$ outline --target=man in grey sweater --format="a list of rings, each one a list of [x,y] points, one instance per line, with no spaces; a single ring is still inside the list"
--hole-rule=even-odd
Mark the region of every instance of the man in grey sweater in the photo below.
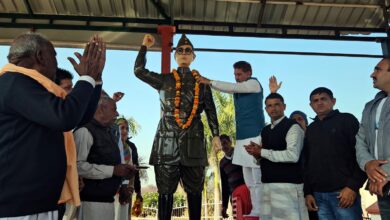
[[[390,100],[388,97],[390,93],[390,58],[384,58],[375,67],[371,77],[373,80],[373,87],[381,90],[375,97],[375,98],[366,104],[362,115],[362,119],[358,133],[356,137],[356,154],[359,165],[367,174],[369,179],[368,188],[370,192],[377,195],[381,217],[383,219],[390,219],[390,186],[389,182],[390,166],[388,162],[390,158],[390,136],[388,135],[390,131]]]

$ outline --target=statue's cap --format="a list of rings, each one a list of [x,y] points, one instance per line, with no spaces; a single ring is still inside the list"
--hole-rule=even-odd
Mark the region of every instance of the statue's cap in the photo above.
[[[178,42],[178,43],[176,47],[177,48],[184,45],[190,45],[192,48],[193,50],[194,48],[191,42],[184,33],[183,33],[181,37]]]

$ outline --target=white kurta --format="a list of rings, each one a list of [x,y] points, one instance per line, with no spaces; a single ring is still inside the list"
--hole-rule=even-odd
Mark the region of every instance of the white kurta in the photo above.
[[[247,152],[244,146],[245,145],[249,145],[251,141],[255,143],[260,144],[261,140],[261,135],[259,134],[258,136],[249,138],[242,140],[236,140],[236,143],[234,149],[234,156],[232,162],[233,164],[240,165],[244,167],[260,168],[256,161],[254,157]]]
[[[84,127],[83,127],[74,132],[74,136],[76,145],[77,153],[77,162],[79,175],[84,178],[95,179],[103,179],[112,177],[113,175],[114,166],[106,165],[92,164],[87,161],[88,156],[91,148],[93,144],[93,137],[91,133]],[[82,201],[79,210],[78,216],[78,220],[93,220],[97,219],[114,220],[115,213],[114,203],[92,202]]]
[[[49,211],[51,212],[47,212],[30,215],[15,217],[10,217],[0,218],[0,220],[57,220],[58,218],[58,211]]]
[[[242,82],[232,83],[217,81],[211,81],[211,87],[219,91],[228,93],[232,94],[237,93],[257,93],[261,91],[260,85],[258,81],[254,79],[250,79]],[[257,136],[241,140],[236,140],[236,144],[234,150],[234,155],[232,163],[246,167],[258,168],[260,166],[256,162],[253,157],[246,152],[244,145],[248,145],[252,141],[258,144],[261,139],[260,134]]]
[[[119,195],[118,193],[115,197],[115,203],[114,201],[115,207],[115,220],[131,220],[131,215],[129,215],[129,210],[131,210],[131,200],[129,204],[121,205],[119,202]],[[121,155],[121,160],[122,164],[125,164],[124,151],[124,147],[123,143],[121,139],[122,134],[120,133],[118,142]],[[123,184],[129,184],[133,186],[134,184],[134,178],[135,177],[131,178],[131,181],[127,180],[124,181]],[[127,164],[133,165],[132,158],[132,152],[130,147],[129,146],[130,154],[130,160]]]

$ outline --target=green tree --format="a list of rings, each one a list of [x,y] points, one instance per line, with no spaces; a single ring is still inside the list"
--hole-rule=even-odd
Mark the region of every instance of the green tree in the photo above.
[[[173,207],[181,207],[186,205],[186,195],[181,193],[175,192],[173,196],[174,196],[174,203]]]
[[[147,192],[149,193],[144,193],[143,196],[143,205],[146,207],[157,207],[158,201],[158,193],[156,192]]]
[[[228,134],[233,140],[235,137],[235,113],[234,109],[233,96],[229,94],[226,94],[213,90],[214,101],[216,106],[219,124],[220,134]],[[221,200],[220,182],[219,165],[219,161],[223,155],[222,151],[217,154],[212,148],[211,143],[213,137],[211,131],[208,126],[205,126],[205,137],[207,141],[207,148],[209,159],[210,168],[212,171],[209,180],[212,180],[214,192],[213,191],[214,201],[214,216],[217,217],[220,215],[220,207],[218,204]],[[207,118],[203,113],[202,120],[204,124],[207,124]]]
[[[138,123],[133,117],[131,117],[127,118],[127,119],[129,126],[129,135],[132,136],[136,136],[139,132],[141,130],[141,126]]]
[[[222,93],[214,90],[213,93],[216,106],[217,110],[218,117],[220,129],[220,133],[229,135],[232,139],[235,139],[235,135],[236,131],[235,126],[235,112],[233,99],[233,95],[229,94]]]

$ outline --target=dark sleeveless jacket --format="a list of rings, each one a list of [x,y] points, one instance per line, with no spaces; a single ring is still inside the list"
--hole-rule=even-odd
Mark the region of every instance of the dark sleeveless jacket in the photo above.
[[[104,127],[99,124],[96,120],[92,120],[92,121],[84,126],[92,134],[93,138],[93,144],[90,150],[87,160],[88,162],[93,164],[110,165],[114,166],[120,164],[121,160],[120,153],[117,141],[112,134],[109,127]],[[80,193],[81,201],[106,202],[114,202],[114,197],[122,181],[121,177],[113,177],[105,179],[84,179],[85,186]]]
[[[260,85],[261,91],[257,93],[234,93],[233,97],[234,97],[235,114],[236,114],[235,118],[236,122],[236,136],[237,140],[241,140],[253,137],[257,137],[261,132],[265,125],[264,119],[263,106],[263,89],[260,83],[256,78],[251,77],[247,80],[253,79],[257,81]]]
[[[267,159],[262,158],[260,162],[262,175],[262,183],[294,183],[298,184],[303,182],[301,159],[296,163],[277,162],[273,162]],[[286,136],[289,130],[296,122],[292,120],[285,117],[272,130],[270,125],[266,126],[262,131],[261,135],[262,139],[263,148],[272,150],[277,151],[281,151],[287,149]]]

